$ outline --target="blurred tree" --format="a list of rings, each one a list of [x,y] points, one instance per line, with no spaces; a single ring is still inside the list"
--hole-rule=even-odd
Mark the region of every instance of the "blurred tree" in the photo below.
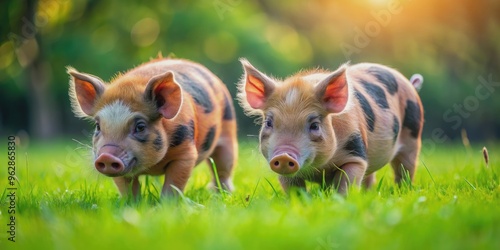
[[[28,100],[29,107],[27,111],[17,109],[16,101],[5,107],[7,112],[12,112],[17,115],[13,118],[20,118],[21,115],[28,113],[29,130],[35,138],[47,139],[51,138],[59,133],[59,117],[54,104],[54,96],[49,87],[50,82],[49,77],[51,73],[44,60],[41,42],[41,37],[35,23],[35,18],[39,1],[33,0],[22,1],[8,2],[9,7],[19,10],[14,15],[18,21],[12,24],[13,31],[8,33],[7,36],[14,47],[15,53],[23,72],[21,79],[27,90],[26,96]]]

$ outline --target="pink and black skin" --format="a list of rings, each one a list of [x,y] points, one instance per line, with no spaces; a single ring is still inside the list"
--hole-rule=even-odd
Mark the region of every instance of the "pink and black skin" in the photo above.
[[[423,126],[423,109],[416,88],[422,85],[423,77],[416,73],[410,81],[397,71],[391,68],[377,64],[365,63],[353,65],[344,64],[334,71],[316,70],[300,72],[284,80],[273,79],[258,70],[246,60],[242,59],[244,75],[239,84],[238,97],[241,105],[249,116],[258,116],[262,118],[262,127],[260,133],[260,150],[274,172],[278,173],[280,182],[285,191],[292,186],[305,188],[305,180],[321,183],[325,180],[327,185],[336,189],[342,194],[346,194],[350,185],[370,187],[375,182],[375,172],[390,162],[395,174],[395,181],[400,184],[406,171],[413,180],[421,144],[421,134]]]
[[[69,93],[75,115],[92,120],[96,125],[93,141],[94,166],[96,170],[105,175],[113,178],[122,196],[132,195],[137,198],[140,194],[140,185],[138,177],[142,175],[165,175],[162,195],[171,195],[176,193],[174,187],[183,191],[194,167],[211,156],[217,167],[217,173],[224,189],[231,191],[233,187],[231,174],[237,159],[237,143],[235,115],[231,96],[222,81],[202,65],[185,60],[159,58],[143,64],[115,77],[109,84],[95,76],[79,72],[69,66],[70,84]],[[214,179],[212,184],[216,187]]]

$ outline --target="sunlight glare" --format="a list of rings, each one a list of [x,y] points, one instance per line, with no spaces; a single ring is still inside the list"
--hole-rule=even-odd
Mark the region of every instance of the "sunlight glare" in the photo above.
[[[381,6],[386,6],[392,1],[394,0],[369,0],[369,3],[370,1],[372,5]]]

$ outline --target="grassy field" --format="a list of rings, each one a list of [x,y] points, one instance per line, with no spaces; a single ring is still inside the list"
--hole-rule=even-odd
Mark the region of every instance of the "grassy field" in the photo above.
[[[162,179],[142,177],[143,198],[138,204],[121,200],[111,179],[98,175],[92,168],[88,150],[70,139],[48,144],[38,144],[17,148],[16,217],[16,243],[8,241],[9,205],[7,174],[7,147],[0,147],[1,164],[0,177],[1,198],[0,209],[0,249],[142,249],[146,247],[150,249],[500,249],[500,162],[497,157],[498,145],[488,145],[490,156],[489,167],[484,162],[481,149],[483,145],[474,145],[467,149],[460,145],[442,145],[431,151],[425,149],[414,183],[399,187],[394,184],[392,170],[387,166],[378,173],[376,186],[369,191],[352,189],[348,197],[344,198],[330,191],[321,191],[319,185],[308,185],[309,193],[296,192],[288,196],[283,193],[275,175],[268,168],[258,152],[256,143],[241,144],[239,165],[235,173],[236,191],[230,195],[215,194],[205,188],[211,178],[206,164],[198,166],[186,189],[185,196],[176,201],[159,199]]]

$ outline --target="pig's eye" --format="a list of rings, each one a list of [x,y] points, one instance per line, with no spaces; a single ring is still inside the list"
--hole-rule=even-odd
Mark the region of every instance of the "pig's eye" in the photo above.
[[[101,130],[99,123],[95,123],[97,124],[95,125],[96,127],[95,129],[97,133],[98,132]]]
[[[318,131],[320,129],[320,125],[319,122],[313,122],[312,124],[311,122],[309,129],[311,132]]]
[[[273,123],[271,119],[266,119],[265,122],[265,127],[268,128],[273,128]]]
[[[135,127],[134,132],[137,133],[143,132],[146,128],[146,124],[144,122],[140,122],[138,123],[137,123]]]

